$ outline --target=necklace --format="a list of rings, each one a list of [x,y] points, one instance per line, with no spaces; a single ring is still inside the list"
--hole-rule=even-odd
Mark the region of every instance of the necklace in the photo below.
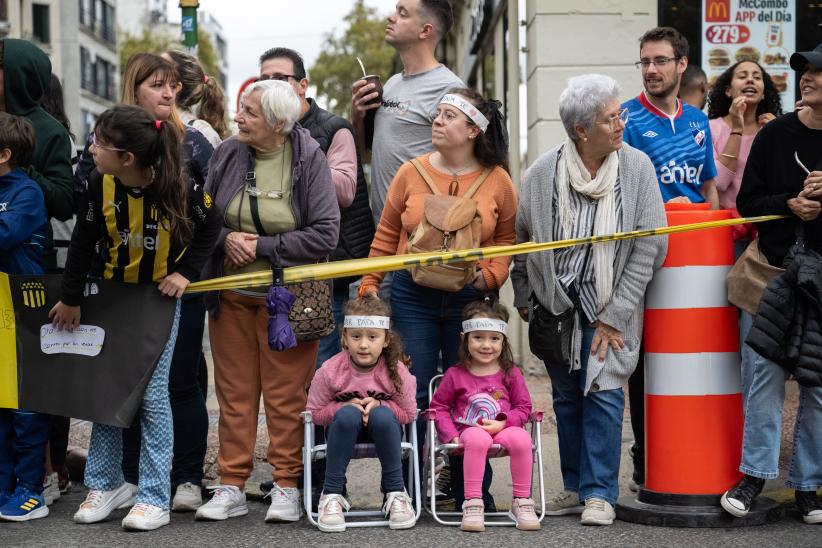
[[[449,184],[449,186],[453,185],[458,184],[458,180],[459,175],[475,165],[476,161],[473,159],[469,161],[466,165],[459,169],[454,170],[446,166],[441,155],[440,155],[438,159],[441,169],[445,170],[451,173],[452,180]],[[429,157],[429,161],[431,160]]]

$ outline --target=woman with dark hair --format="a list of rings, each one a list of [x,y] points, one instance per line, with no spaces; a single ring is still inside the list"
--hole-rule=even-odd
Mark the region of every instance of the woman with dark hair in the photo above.
[[[171,122],[158,120],[143,109],[131,106],[117,106],[103,113],[98,119],[91,140],[91,149],[96,167],[89,175],[87,189],[82,199],[87,211],[79,217],[73,234],[63,281],[61,299],[50,312],[55,327],[73,329],[80,323],[84,286],[99,241],[105,258],[104,278],[131,283],[157,283],[162,294],[179,300],[192,278],[196,279],[211,251],[219,232],[220,216],[203,189],[184,173],[178,132]],[[123,429],[94,423],[84,481],[90,490],[74,517],[76,523],[93,523],[105,520],[113,510],[134,504],[122,523],[126,529],[151,530],[169,524],[169,471],[173,452],[172,419],[169,398],[169,373],[178,333],[181,307],[178,303],[167,343],[147,385],[137,419],[143,428],[138,442],[140,475],[138,489],[127,483],[121,468]],[[126,242],[117,228],[129,226],[133,237]],[[112,208],[110,196],[124,197]],[[158,212],[160,223],[146,213],[151,210]]]
[[[215,148],[229,135],[225,109],[225,96],[220,84],[216,78],[206,74],[198,60],[193,56],[187,53],[175,50],[170,50],[161,55],[176,66],[180,87],[176,97],[176,102],[181,120],[187,125],[199,130]]]
[[[64,106],[63,88],[59,79],[56,75],[52,73],[48,85],[44,91],[43,95],[40,102],[42,108],[60,123],[66,130],[69,134],[73,145],[76,138],[71,131],[70,123],[65,113]]]
[[[736,199],[747,159],[755,136],[761,128],[782,113],[779,94],[767,72],[757,63],[743,60],[728,68],[717,80],[708,97],[708,113],[717,170],[716,182],[721,208],[733,211],[736,215]],[[736,256],[739,256],[756,233],[754,225],[738,225],[733,228]]]
[[[450,89],[440,102],[431,128],[434,151],[402,164],[389,187],[384,209],[371,246],[370,257],[409,253],[409,237],[423,221],[426,197],[432,196],[432,184],[444,195],[464,196],[474,186],[476,191],[470,197],[476,204],[476,212],[481,217],[480,247],[512,244],[515,240],[514,226],[517,206],[516,192],[506,168],[508,141],[498,101],[488,100],[469,88]],[[395,327],[402,337],[413,364],[412,372],[417,380],[417,404],[420,409],[428,408],[428,384],[437,371],[440,360],[445,369],[459,361],[459,335],[461,331],[462,311],[467,304],[480,298],[485,291],[497,291],[508,278],[511,257],[477,261],[471,280],[455,292],[419,284],[407,270],[394,273],[390,298],[395,316]],[[360,294],[376,293],[383,278],[383,272],[363,276]],[[461,489],[462,481],[453,475],[460,472],[452,464],[452,488]],[[454,500],[461,503],[458,491]],[[487,497],[486,507],[492,502]]]

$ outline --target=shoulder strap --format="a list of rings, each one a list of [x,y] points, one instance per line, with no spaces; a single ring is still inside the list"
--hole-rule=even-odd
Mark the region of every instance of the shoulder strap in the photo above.
[[[484,182],[490,174],[492,170],[491,168],[485,168],[483,171],[469,188],[463,196],[465,198],[469,198],[473,196],[473,195]]]
[[[433,194],[438,196],[442,194],[436,186],[428,173],[424,168],[417,158],[411,160],[412,164],[417,170],[420,174],[431,190]]]

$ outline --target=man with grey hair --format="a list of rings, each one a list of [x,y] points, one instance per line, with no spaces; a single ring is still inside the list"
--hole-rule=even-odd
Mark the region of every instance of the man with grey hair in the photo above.
[[[398,0],[394,13],[389,15],[385,33],[385,41],[396,49],[403,65],[403,72],[393,75],[385,84],[380,102],[374,102],[380,97],[373,84],[360,79],[353,84],[352,109],[352,120],[359,149],[366,161],[370,158],[366,150],[370,149],[371,170],[370,195],[375,224],[378,224],[384,205],[388,187],[402,163],[432,150],[431,129],[437,106],[448,89],[465,86],[457,76],[437,60],[435,53],[437,45],[453,26],[453,13],[448,0]],[[376,108],[372,144],[367,143],[365,132],[365,115]]]

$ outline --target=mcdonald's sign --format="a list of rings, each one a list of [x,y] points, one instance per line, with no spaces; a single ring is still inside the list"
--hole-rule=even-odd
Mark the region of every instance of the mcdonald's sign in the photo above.
[[[705,10],[704,14],[706,22],[730,22],[730,0],[705,0]]]

